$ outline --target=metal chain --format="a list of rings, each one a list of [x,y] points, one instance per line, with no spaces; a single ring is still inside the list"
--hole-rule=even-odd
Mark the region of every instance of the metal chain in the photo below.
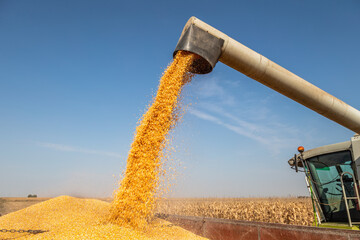
[[[42,230],[28,230],[18,229],[20,230],[12,229],[0,229],[0,232],[5,233],[24,233],[35,234],[47,232],[48,231]]]

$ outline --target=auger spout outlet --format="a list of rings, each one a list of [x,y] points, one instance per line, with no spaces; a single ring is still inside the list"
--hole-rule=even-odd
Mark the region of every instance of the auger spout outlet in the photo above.
[[[195,17],[191,17],[186,24],[184,28],[174,52],[174,57],[179,50],[189,51],[196,54],[201,57],[192,66],[191,72],[202,74],[211,72],[218,60],[219,61],[284,95],[322,115],[355,132],[360,134],[360,112],[344,102],[324,91],[284,68],[226,35]]]

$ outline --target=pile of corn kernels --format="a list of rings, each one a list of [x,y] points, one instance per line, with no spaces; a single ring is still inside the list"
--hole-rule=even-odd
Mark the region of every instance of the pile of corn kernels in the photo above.
[[[69,240],[80,239],[78,240],[113,239],[119,240],[140,239],[144,240],[157,239],[204,239],[179,227],[173,226],[168,222],[159,219],[155,219],[149,223],[146,230],[139,230],[114,224],[108,221],[110,207],[110,203],[93,199],[82,199],[65,196],[61,196],[36,204],[24,209],[0,217],[0,229],[29,230],[42,230],[43,232],[35,234],[25,232],[21,233],[17,232],[0,233],[0,239],[34,239],[39,240],[44,239],[49,240],[54,239]]]

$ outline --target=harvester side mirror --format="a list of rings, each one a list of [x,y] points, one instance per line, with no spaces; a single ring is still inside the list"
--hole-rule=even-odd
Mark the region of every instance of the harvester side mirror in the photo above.
[[[294,157],[295,171],[298,172],[298,162],[296,154],[295,153]]]

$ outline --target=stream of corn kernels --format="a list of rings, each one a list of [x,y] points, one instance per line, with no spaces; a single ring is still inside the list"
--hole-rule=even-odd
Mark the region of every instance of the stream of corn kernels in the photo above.
[[[165,139],[171,127],[176,124],[177,118],[173,111],[178,107],[179,97],[183,86],[193,76],[188,74],[190,66],[194,59],[195,55],[185,52],[179,52],[176,56],[173,62],[166,70],[161,78],[159,87],[154,101],[148,110],[144,115],[136,131],[135,137],[130,150],[127,162],[126,172],[112,203],[111,214],[110,221],[122,225],[124,224],[142,228],[152,216],[155,200],[155,191],[159,183],[159,174],[161,155],[165,143]]]

